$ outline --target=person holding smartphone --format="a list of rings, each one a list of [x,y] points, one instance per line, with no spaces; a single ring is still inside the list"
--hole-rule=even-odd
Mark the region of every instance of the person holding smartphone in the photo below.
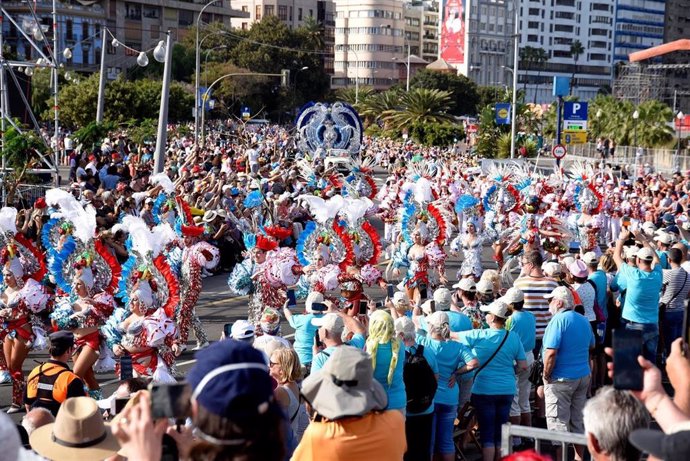
[[[313,372],[320,370],[326,363],[337,347],[345,344],[360,349],[364,349],[366,338],[365,339],[366,331],[363,325],[354,317],[338,313],[327,313],[323,317],[311,319],[311,323],[318,327],[318,336],[323,346],[323,350],[314,345],[314,355],[311,370]],[[342,336],[345,329],[353,333],[352,338],[346,342],[342,341]]]
[[[313,324],[312,320],[323,316],[325,310],[320,307],[325,307],[323,294],[316,292],[312,292],[307,297],[305,304],[306,314],[296,314],[291,312],[286,301],[282,312],[289,324],[295,331],[295,340],[293,346],[299,357],[301,363],[306,369],[307,373],[310,372],[313,359],[314,339],[319,326]],[[313,310],[315,305],[320,310]]]

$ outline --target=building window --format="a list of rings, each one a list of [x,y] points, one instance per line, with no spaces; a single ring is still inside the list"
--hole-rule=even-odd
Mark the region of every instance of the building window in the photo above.
[[[126,15],[126,19],[135,20],[141,20],[142,12],[140,4],[129,3],[125,3]]]
[[[146,6],[145,6],[143,10],[143,14],[144,18],[155,19],[159,19],[160,17],[160,9],[156,7]]]
[[[278,18],[282,21],[287,21],[288,12],[287,7],[286,5],[279,5],[278,8]]]
[[[293,8],[291,5],[289,8],[289,21],[292,21],[293,19]],[[343,12],[338,12],[339,17],[343,17]]]
[[[74,40],[73,29],[73,24],[72,20],[67,20],[65,24],[65,38],[68,40]]]
[[[86,40],[90,38],[89,31],[89,24],[86,22],[82,22],[82,40]]]
[[[241,11],[247,13],[248,11],[248,6],[246,5],[244,5],[241,7]]]
[[[135,51],[141,49],[141,43],[128,42],[124,44],[126,45],[125,51],[125,55],[128,56],[138,56],[139,52]]]
[[[303,19],[303,10],[302,8],[298,8],[298,21],[302,21]]]
[[[541,13],[539,8],[529,8],[528,13],[529,11],[529,15],[538,16],[540,16]]]
[[[264,13],[266,17],[275,15],[275,6],[273,5],[265,5],[264,8]]]
[[[194,20],[194,13],[191,11],[183,10],[179,10],[179,15],[178,24],[181,26],[190,26],[193,24]]]
[[[255,8],[255,20],[257,21],[261,20],[262,14],[262,7],[261,5],[257,5]]]
[[[309,17],[312,17],[313,19],[313,11],[311,8],[309,11]]]
[[[533,21],[529,21],[528,24],[528,28],[531,29],[539,29],[539,22]]]
[[[241,29],[244,30],[248,30],[248,24],[247,22],[243,22],[241,26]]]

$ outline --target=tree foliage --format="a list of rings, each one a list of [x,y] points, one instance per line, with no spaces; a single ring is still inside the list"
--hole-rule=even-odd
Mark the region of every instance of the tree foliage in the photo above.
[[[103,139],[107,137],[110,132],[116,128],[115,123],[111,122],[98,123],[94,120],[73,133],[73,136],[78,143],[83,145],[86,149],[93,148],[93,146],[101,144]]]
[[[39,154],[47,154],[48,148],[36,132],[26,129],[21,132],[12,126],[5,132],[4,139],[4,149],[3,153],[6,167],[11,170],[6,172],[4,180],[7,194],[7,203],[14,204],[14,199],[18,185],[22,183],[28,182],[29,178],[28,170],[37,167],[41,162]],[[19,126],[19,121],[15,121],[15,125]]]
[[[449,98],[450,104],[448,112],[453,115],[474,115],[477,111],[477,105],[480,99],[478,89],[476,84],[465,76],[442,72],[438,72],[424,69],[416,73],[410,82],[410,90],[415,88],[444,91],[449,93]]]

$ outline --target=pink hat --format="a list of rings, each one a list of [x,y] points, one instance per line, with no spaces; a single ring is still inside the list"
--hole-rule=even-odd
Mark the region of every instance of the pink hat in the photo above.
[[[569,265],[568,268],[571,274],[576,277],[581,278],[586,278],[588,275],[587,267],[584,261],[578,259]]]

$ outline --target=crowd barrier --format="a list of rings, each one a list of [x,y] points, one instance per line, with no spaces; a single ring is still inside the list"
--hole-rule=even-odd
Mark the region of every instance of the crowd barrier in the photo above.
[[[560,444],[562,449],[561,456],[561,461],[568,461],[568,451],[569,445],[581,445],[587,447],[586,435],[567,432],[560,432],[526,426],[515,425],[508,423],[502,426],[502,435],[501,452],[502,456],[507,456],[513,452],[513,438],[516,437],[534,439],[534,450],[540,454],[542,450],[542,446],[546,443],[553,445]]]

